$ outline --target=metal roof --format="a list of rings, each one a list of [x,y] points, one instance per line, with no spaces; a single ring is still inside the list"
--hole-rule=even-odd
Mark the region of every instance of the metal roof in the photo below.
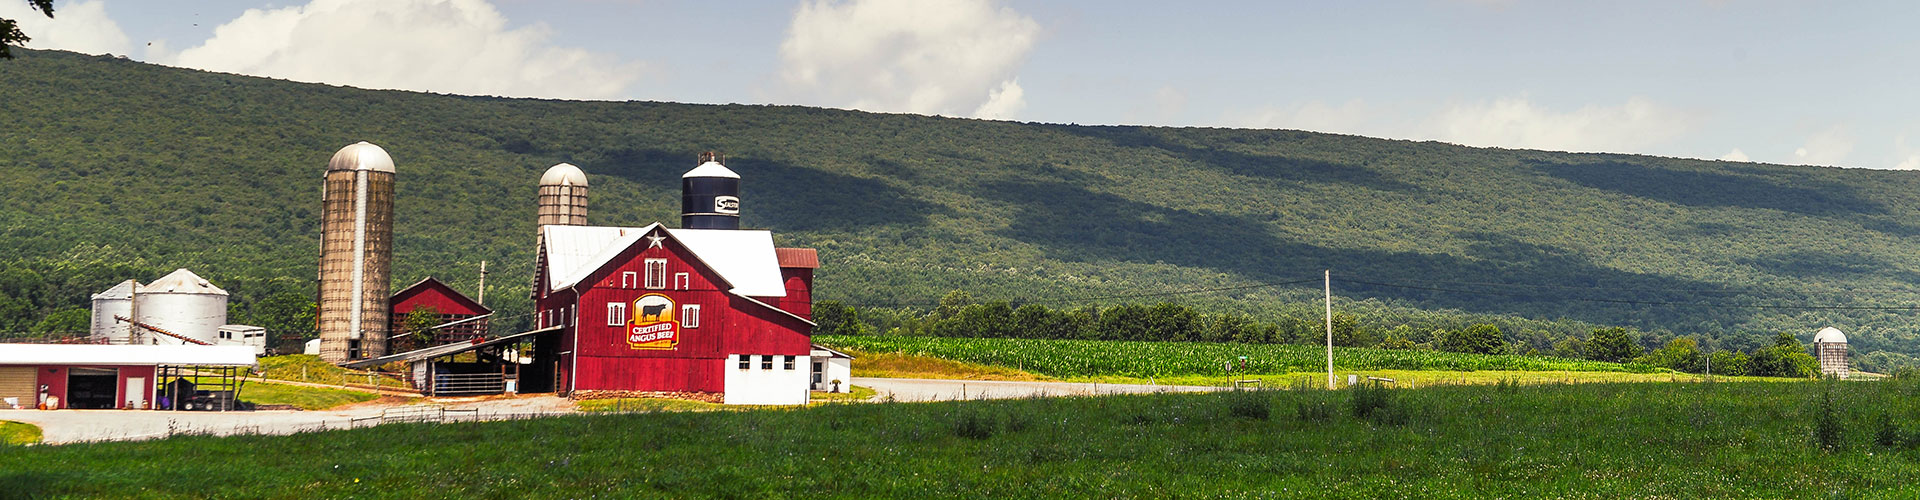
[[[1817,344],[1822,343],[1837,343],[1844,344],[1848,342],[1846,337],[1839,329],[1832,327],[1827,327],[1817,332],[1813,342]]]
[[[382,147],[362,141],[345,147],[335,153],[330,160],[328,166],[328,171],[341,170],[367,170],[395,173],[394,163],[390,156]]]
[[[91,299],[95,300],[112,299],[131,299],[137,287],[142,285],[134,279],[128,279],[106,290],[92,296]]]
[[[800,268],[815,269],[819,268],[819,262],[816,250],[811,248],[775,248],[780,268]]]
[[[569,184],[584,187],[589,187],[587,177],[581,169],[568,163],[559,163],[549,168],[540,179],[540,185],[560,185]]]
[[[719,163],[714,161],[708,161],[683,174],[683,178],[710,177],[740,179],[738,174]]]
[[[856,358],[849,354],[821,345],[816,343],[811,345],[811,356],[822,357],[830,357],[852,359]]]
[[[482,341],[466,341],[436,346],[347,363],[340,365],[349,368],[359,368],[375,366],[398,361],[413,362],[457,354],[489,346],[515,341],[524,337],[541,333],[562,331],[562,325],[543,328],[502,336],[494,339]]]
[[[257,363],[252,346],[151,345],[40,344],[0,344],[0,365],[90,365],[105,366],[188,365],[211,366],[253,366]]]
[[[226,296],[228,293],[188,270],[183,268],[175,271],[151,283],[137,287],[137,294],[166,293],[212,295]]]
[[[785,292],[771,233],[763,230],[710,230],[665,228],[659,222],[640,228],[544,225],[550,289],[557,290],[574,286],[626,250],[657,230],[689,249],[697,260],[715,271],[735,295],[758,297],[785,297]]]

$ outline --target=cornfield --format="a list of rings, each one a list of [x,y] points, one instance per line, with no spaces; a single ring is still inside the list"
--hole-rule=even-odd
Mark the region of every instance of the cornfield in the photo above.
[[[1157,377],[1188,375],[1221,375],[1229,373],[1257,375],[1325,370],[1325,347],[1311,345],[974,338],[875,336],[815,336],[814,341],[834,348],[873,353],[895,352],[1013,368],[1054,377],[1102,376]],[[1395,350],[1335,347],[1333,356],[1336,370],[1555,371],[1650,372],[1659,370],[1650,366],[1535,356],[1470,354],[1419,350]]]

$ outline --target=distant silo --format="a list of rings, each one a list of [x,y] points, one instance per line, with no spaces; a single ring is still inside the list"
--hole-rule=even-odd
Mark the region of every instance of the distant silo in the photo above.
[[[228,293],[186,269],[179,269],[153,282],[138,286],[133,293],[132,306],[137,321],[173,334],[209,343],[217,341],[220,327],[226,324],[227,315]],[[132,332],[136,344],[182,345],[189,343],[175,337],[133,327]]]
[[[701,164],[683,175],[682,229],[716,229],[737,230],[740,226],[739,216],[740,206],[740,176],[723,165],[715,153],[710,152],[700,155]]]
[[[549,168],[541,178],[538,190],[538,225],[565,225],[582,226],[587,225],[588,192],[588,183],[585,174],[576,166],[566,163],[560,163]]]
[[[392,243],[395,168],[391,157],[381,147],[365,142],[342,147],[330,160],[324,179],[321,255],[319,270],[318,324],[322,360],[337,362],[385,355],[389,320],[387,303],[390,292],[390,270]]]
[[[117,320],[116,316],[133,318],[133,298],[136,288],[142,285],[135,280],[130,279],[92,296],[92,313],[90,331],[90,340],[96,343],[125,344],[131,343],[131,335],[130,324]]]
[[[1828,327],[1817,332],[1813,342],[1819,361],[1822,375],[1830,375],[1844,379],[1850,377],[1850,372],[1848,364],[1848,339],[1839,329]]]

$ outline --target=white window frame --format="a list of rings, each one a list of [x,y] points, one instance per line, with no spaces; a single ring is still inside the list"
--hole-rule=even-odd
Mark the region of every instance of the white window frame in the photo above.
[[[745,354],[738,354],[738,369],[743,370],[749,370],[751,366],[751,355]]]
[[[688,290],[690,286],[690,278],[689,273],[684,272],[674,273],[674,288],[678,290]]]
[[[700,316],[701,309],[699,304],[686,304],[682,306],[680,313],[681,325],[684,328],[699,328],[701,319]]]
[[[633,289],[637,287],[639,279],[636,272],[628,271],[623,271],[621,275],[621,281],[620,288],[625,289]]]
[[[792,355],[785,355],[783,362],[783,369],[790,371],[795,369],[796,363],[796,356]]]
[[[761,370],[773,370],[774,355],[760,355],[761,359]]]
[[[667,259],[661,258],[648,258],[643,261],[645,268],[644,286],[648,289],[662,289],[666,288]]]
[[[625,326],[627,318],[627,304],[623,302],[609,302],[607,305],[607,326]]]

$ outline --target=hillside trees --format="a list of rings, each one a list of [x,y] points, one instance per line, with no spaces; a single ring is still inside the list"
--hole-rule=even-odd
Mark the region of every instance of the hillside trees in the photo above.
[[[1624,328],[1613,327],[1595,330],[1584,344],[1586,358],[1598,361],[1613,362],[1624,362],[1638,356],[1641,351],[1640,346],[1635,342]]]

